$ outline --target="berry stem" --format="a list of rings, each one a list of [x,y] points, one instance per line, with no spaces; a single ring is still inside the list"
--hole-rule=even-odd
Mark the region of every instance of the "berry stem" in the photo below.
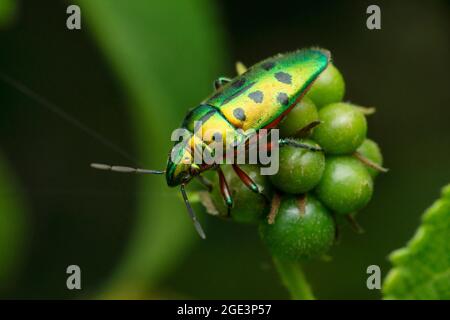
[[[361,161],[361,162],[367,166],[372,168],[380,172],[386,173],[387,171],[388,173],[388,169],[381,166],[367,158],[357,151],[356,150],[353,154],[355,158],[356,158]]]
[[[270,212],[268,216],[268,222],[269,224],[273,224],[274,222],[280,206],[281,197],[280,197],[279,193],[275,192],[272,198],[271,203],[271,207]]]
[[[307,281],[299,263],[288,261],[281,260],[277,258],[274,258],[274,263],[284,285],[290,293],[293,300],[316,300],[313,294],[310,286]]]
[[[375,113],[376,112],[376,108],[374,107],[369,107],[355,106],[355,108],[359,110],[365,115],[371,115]]]

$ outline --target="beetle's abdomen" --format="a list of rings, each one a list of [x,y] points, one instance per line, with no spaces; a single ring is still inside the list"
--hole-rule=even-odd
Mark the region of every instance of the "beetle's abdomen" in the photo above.
[[[257,64],[225,86],[206,101],[206,103],[219,109],[227,120],[234,126],[245,130],[263,128],[268,126],[285,112],[297,101],[329,63],[330,55],[328,51],[320,49],[308,49],[270,58]]]

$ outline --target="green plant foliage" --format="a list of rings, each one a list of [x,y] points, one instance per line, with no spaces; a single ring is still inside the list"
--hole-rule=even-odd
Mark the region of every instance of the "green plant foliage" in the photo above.
[[[15,181],[10,171],[4,162],[2,157],[0,157],[0,290],[11,284],[14,275],[17,270],[23,254],[24,244],[26,238],[25,209],[20,194]]]
[[[165,166],[167,153],[171,145],[170,134],[179,124],[189,108],[200,102],[211,91],[212,81],[218,73],[218,64],[224,60],[219,47],[220,35],[212,10],[213,3],[203,0],[158,1],[136,0],[132,1],[112,0],[79,0],[85,22],[83,28],[93,32],[96,40],[113,66],[130,98],[129,111],[132,117],[136,134],[139,157],[144,166],[159,169]],[[156,281],[167,275],[182,258],[188,246],[196,236],[191,223],[187,216],[182,202],[177,195],[177,190],[169,190],[163,177],[142,177],[138,202],[138,215],[135,231],[127,252],[106,291],[111,292],[134,293],[138,288],[147,289],[153,287]]]
[[[450,244],[449,240],[450,228],[450,185],[447,185],[442,192],[442,197],[433,204],[424,214],[422,218],[422,223],[415,235],[410,241],[406,247],[395,251],[389,256],[394,268],[389,273],[384,282],[383,291],[385,299],[450,299]]]
[[[0,0],[0,28],[4,26],[9,24],[14,18],[16,10],[16,2],[13,0]]]

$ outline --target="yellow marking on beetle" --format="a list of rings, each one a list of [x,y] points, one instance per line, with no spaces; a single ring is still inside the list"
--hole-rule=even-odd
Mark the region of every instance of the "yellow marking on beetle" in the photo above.
[[[304,90],[308,81],[314,75],[311,70],[315,70],[312,66],[304,65],[300,67],[296,64],[283,68],[283,72],[289,74],[291,78],[291,83],[285,83],[280,81],[275,78],[275,74],[280,71],[275,70],[268,72],[246,92],[224,104],[220,108],[225,117],[236,127],[246,130],[251,128],[260,127],[260,123],[266,125],[274,120],[274,114],[280,114],[287,109],[299,93]],[[249,94],[258,90],[262,92],[264,96],[262,103],[257,103],[247,96]],[[242,108],[245,114],[245,120],[236,118],[233,111],[237,108]],[[277,98],[280,93],[286,94],[290,100],[288,104],[282,104]],[[311,64],[315,64],[313,61]]]
[[[201,141],[208,145],[215,141],[214,138],[216,135],[215,139],[219,139],[218,134],[224,146],[236,140],[239,141],[242,139],[241,134],[235,130],[235,127],[227,121],[224,121],[223,116],[218,113],[212,116],[205,121],[201,123],[201,127],[196,128],[195,135],[202,138]]]

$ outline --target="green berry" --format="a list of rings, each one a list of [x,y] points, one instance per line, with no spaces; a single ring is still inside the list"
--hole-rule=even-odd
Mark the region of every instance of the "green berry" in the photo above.
[[[263,196],[252,191],[244,184],[233,170],[231,165],[224,165],[220,167],[222,169],[230,190],[234,205],[231,211],[231,217],[235,222],[250,223],[254,223],[259,222],[261,218],[267,214],[269,210],[269,205]],[[240,165],[240,168],[248,174],[258,186],[261,191],[270,197],[271,193],[271,187],[267,176],[262,176],[260,173],[260,168],[255,165]],[[216,176],[211,194],[211,199],[220,216],[226,217],[227,215],[228,209],[220,192],[219,180]]]
[[[304,96],[301,101],[294,107],[279,125],[280,133],[281,137],[294,137],[296,133],[297,133],[311,123],[319,120],[317,109],[312,100]]]
[[[368,139],[366,139],[360,146],[357,150],[361,155],[370,160],[376,164],[380,166],[382,166],[383,162],[383,157],[379,147],[377,143],[372,140]],[[366,168],[373,179],[374,178],[379,174],[379,171],[373,168],[366,166]]]
[[[308,194],[304,199],[304,208],[298,197],[286,195],[282,197],[278,212],[272,225],[265,219],[260,226],[260,234],[264,242],[274,256],[290,260],[302,260],[320,256],[327,252],[333,243],[335,235],[335,226],[334,221],[328,210],[313,196]]]
[[[271,182],[279,189],[285,192],[295,194],[304,193],[315,187],[319,182],[322,176],[325,166],[325,158],[323,152],[312,151],[301,148],[289,146],[281,146],[279,152],[279,170],[275,175],[269,176]],[[314,146],[319,146],[311,140],[297,140],[300,142]]]
[[[366,137],[367,129],[367,124],[366,119],[362,112],[355,108],[351,104],[345,103],[335,103],[322,108],[319,112],[319,117],[322,122],[313,132],[313,139],[324,149],[326,153],[337,155],[352,153],[360,146]]]
[[[341,214],[346,214],[353,213],[361,209],[370,201],[373,191],[373,180],[363,164],[358,160],[350,156],[340,156],[327,158],[325,169],[321,180],[316,189],[316,194],[319,200],[334,212]]]
[[[329,104],[342,101],[345,91],[345,83],[342,75],[339,71],[333,64],[329,64],[329,65],[319,76],[313,84],[311,88],[306,95],[308,97],[313,101],[318,109],[319,109]]]

